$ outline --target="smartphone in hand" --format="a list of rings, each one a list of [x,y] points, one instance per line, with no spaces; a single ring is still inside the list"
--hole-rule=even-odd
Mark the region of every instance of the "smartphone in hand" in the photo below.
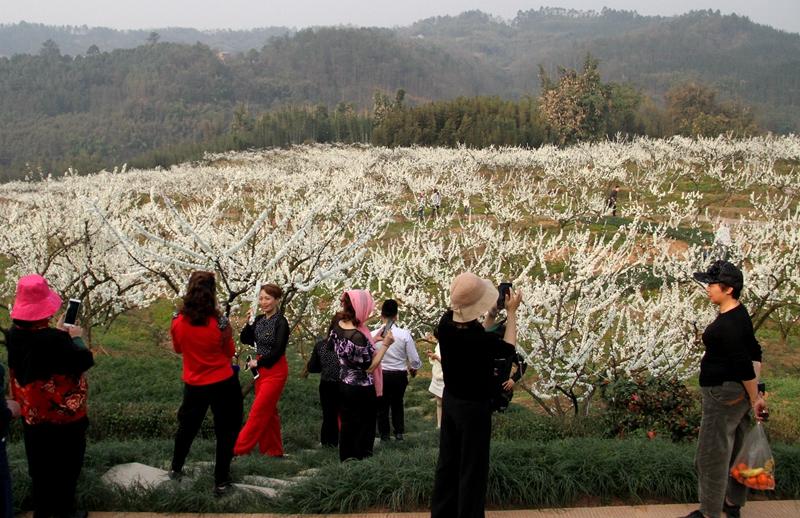
[[[79,299],[70,299],[63,323],[66,326],[74,326],[77,320],[77,317],[81,302]]]
[[[249,369],[252,375],[254,380],[259,378],[260,374],[257,368],[251,368]],[[246,365],[249,365],[250,361],[252,360],[251,356],[248,355],[246,359]]]
[[[497,304],[497,309],[504,309],[505,305],[506,297],[508,296],[513,285],[511,282],[501,282],[498,288],[499,294]]]
[[[386,336],[387,333],[391,330],[394,325],[394,319],[390,318],[388,318],[386,323],[381,334],[381,336]]]

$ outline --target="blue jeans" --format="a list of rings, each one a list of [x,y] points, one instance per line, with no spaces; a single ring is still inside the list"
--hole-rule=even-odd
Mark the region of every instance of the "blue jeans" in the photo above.
[[[4,437],[0,443],[0,493],[3,497],[2,502],[2,508],[0,516],[4,518],[13,518],[14,514],[13,511],[12,490],[10,473],[7,455],[5,438]]]

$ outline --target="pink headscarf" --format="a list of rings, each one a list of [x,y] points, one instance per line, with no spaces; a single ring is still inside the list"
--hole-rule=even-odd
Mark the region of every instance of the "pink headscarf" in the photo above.
[[[374,340],[366,324],[374,309],[374,301],[369,292],[365,290],[356,289],[345,291],[354,310],[355,316],[359,323],[357,329],[368,339],[370,343],[374,345]]]
[[[355,316],[359,323],[357,329],[366,337],[370,344],[374,345],[375,341],[372,336],[371,332],[365,323],[369,318],[374,308],[374,301],[369,292],[365,290],[348,290],[345,292],[355,312]],[[376,393],[378,397],[382,396],[383,382],[381,365],[379,364],[372,373]]]

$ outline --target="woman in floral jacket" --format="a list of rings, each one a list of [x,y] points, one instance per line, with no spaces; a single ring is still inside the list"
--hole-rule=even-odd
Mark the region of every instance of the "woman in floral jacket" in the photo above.
[[[83,463],[86,443],[87,415],[87,386],[84,374],[94,363],[92,354],[81,339],[82,329],[77,326],[66,327],[60,322],[56,328],[50,326],[51,319],[61,306],[61,297],[49,288],[46,280],[38,275],[28,275],[19,280],[15,299],[11,314],[13,325],[7,336],[8,357],[11,389],[14,399],[20,404],[23,421],[24,440],[32,484],[35,517],[43,516],[75,514],[75,488]]]

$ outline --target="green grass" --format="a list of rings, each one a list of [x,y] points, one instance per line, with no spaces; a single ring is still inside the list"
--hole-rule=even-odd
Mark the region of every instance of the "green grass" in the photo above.
[[[776,440],[796,443],[800,442],[800,395],[800,380],[795,376],[775,376],[766,378],[768,398],[770,410],[770,423],[771,437]]]
[[[154,356],[171,355],[169,331],[169,323],[176,304],[169,300],[159,300],[147,308],[131,310],[120,315],[108,326],[93,329],[92,342],[100,354],[124,355],[128,357],[133,356]]]

